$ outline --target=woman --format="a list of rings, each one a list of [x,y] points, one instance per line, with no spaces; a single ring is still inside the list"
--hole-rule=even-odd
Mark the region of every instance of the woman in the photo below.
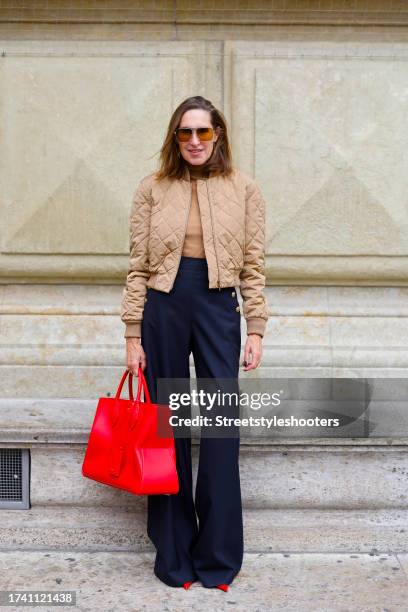
[[[152,401],[157,402],[156,378],[190,379],[189,356],[192,351],[197,378],[238,380],[241,344],[240,308],[236,290],[239,285],[247,327],[243,359],[244,371],[258,368],[262,355],[262,341],[268,316],[264,289],[265,285],[264,264],[265,204],[258,186],[250,176],[232,166],[226,121],[222,113],[203,97],[194,96],[181,103],[171,117],[166,138],[161,150],[161,164],[159,170],[143,178],[134,192],[130,218],[130,265],[122,300],[121,317],[126,326],[127,369],[137,376],[140,363],[145,375]],[[225,591],[241,568],[243,555],[243,530],[239,467],[239,436],[223,438],[201,436],[195,502],[192,491],[191,437],[179,437],[175,433],[176,461],[181,490],[175,495],[149,495],[147,532],[157,551],[153,573],[167,585],[188,587],[199,578],[204,587],[217,587]]]

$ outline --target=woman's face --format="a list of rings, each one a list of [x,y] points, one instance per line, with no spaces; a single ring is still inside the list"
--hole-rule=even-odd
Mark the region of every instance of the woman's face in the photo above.
[[[200,141],[195,130],[188,142],[178,142],[180,153],[187,162],[193,165],[199,165],[203,164],[209,159],[213,152],[214,144],[218,138],[218,129],[215,129],[212,140],[208,141]],[[202,109],[191,109],[183,114],[180,122],[179,127],[197,128],[202,127],[212,127],[210,113]]]

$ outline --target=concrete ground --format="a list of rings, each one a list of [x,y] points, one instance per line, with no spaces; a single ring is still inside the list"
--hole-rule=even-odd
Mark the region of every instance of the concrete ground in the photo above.
[[[116,552],[95,552],[3,550],[0,554],[0,590],[72,590],[76,592],[76,606],[66,608],[100,612],[111,611],[163,611],[180,612],[189,610],[206,611],[241,610],[247,612],[281,611],[306,612],[391,612],[408,610],[408,554],[378,553],[361,554],[351,553],[336,554],[322,553],[245,553],[243,567],[227,593],[214,589],[203,588],[199,582],[193,584],[189,590],[169,587],[157,579],[153,573],[154,553]],[[11,608],[1,605],[0,610],[27,610],[28,606]],[[55,606],[36,606],[36,610],[55,610]]]

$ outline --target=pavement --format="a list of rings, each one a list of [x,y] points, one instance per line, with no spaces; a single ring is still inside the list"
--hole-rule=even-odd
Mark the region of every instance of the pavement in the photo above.
[[[281,611],[306,612],[398,612],[408,610],[408,554],[404,553],[281,553],[245,553],[242,567],[226,594],[218,589],[204,588],[200,582],[194,583],[188,591],[163,584],[153,573],[154,552],[95,551],[47,550],[19,550],[0,550],[0,590],[46,590],[55,592],[70,590],[75,593],[76,605],[63,608],[85,611],[111,611],[128,612],[133,611],[172,612],[212,610],[216,612],[227,610],[251,612]],[[1,606],[1,610],[27,610],[28,606]],[[56,610],[56,605],[35,606],[36,610]]]

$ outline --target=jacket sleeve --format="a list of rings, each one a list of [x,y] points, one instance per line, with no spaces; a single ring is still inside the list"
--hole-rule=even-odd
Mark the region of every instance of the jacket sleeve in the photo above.
[[[247,183],[246,194],[245,233],[244,264],[240,274],[240,291],[243,302],[243,312],[247,325],[247,334],[254,333],[264,336],[268,316],[267,301],[264,293],[265,283],[265,222],[266,208],[264,199],[260,190],[255,181],[252,179]]]
[[[150,194],[148,177],[144,177],[138,185],[134,193],[130,210],[129,239],[130,260],[125,287],[123,291],[121,305],[121,320],[126,325],[124,337],[140,337],[147,283],[150,274],[148,270],[148,243],[150,228],[151,192]]]

